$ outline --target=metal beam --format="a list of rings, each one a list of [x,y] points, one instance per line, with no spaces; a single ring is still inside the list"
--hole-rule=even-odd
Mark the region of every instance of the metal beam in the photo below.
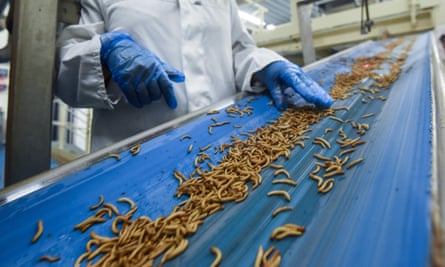
[[[313,40],[312,30],[311,23],[311,10],[312,6],[308,1],[297,2],[297,7],[299,26],[300,37],[302,46],[304,64],[306,65],[316,61],[315,50]]]
[[[25,0],[16,0],[14,8],[14,26],[12,36],[13,45],[11,67],[10,88],[8,104],[7,136],[6,147],[5,176],[5,185],[10,185],[42,172],[50,168],[51,150],[50,142],[51,124],[51,109],[55,53],[56,29],[58,9],[58,1],[50,0],[29,1]]]

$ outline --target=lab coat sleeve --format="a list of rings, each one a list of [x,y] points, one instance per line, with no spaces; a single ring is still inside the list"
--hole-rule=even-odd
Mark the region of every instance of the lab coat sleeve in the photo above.
[[[112,109],[115,100],[112,100],[105,87],[104,76],[100,59],[100,36],[104,31],[104,25],[100,10],[101,7],[98,0],[82,0],[82,7],[81,16],[79,24],[67,26],[62,31],[58,39],[57,62],[57,79],[56,83],[55,94],[70,106],[77,107],[97,108]]]
[[[257,92],[261,92],[266,88],[258,83],[253,84],[252,80],[253,74],[273,62],[283,60],[287,60],[270,49],[262,48],[257,47],[255,42],[245,28],[238,14],[238,8],[235,0],[231,1],[232,33],[232,52],[235,75],[235,82],[238,89],[239,87],[242,91]]]

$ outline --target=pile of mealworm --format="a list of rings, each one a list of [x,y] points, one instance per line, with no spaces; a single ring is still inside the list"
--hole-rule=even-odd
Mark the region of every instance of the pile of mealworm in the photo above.
[[[317,154],[313,156],[322,161],[317,163],[314,170],[310,173],[310,177],[317,181],[319,193],[328,193],[332,188],[334,183],[333,176],[343,174],[346,169],[360,163],[364,159],[351,160],[347,154],[354,152],[355,147],[366,142],[360,138],[369,128],[368,124],[345,121],[335,116],[339,108],[320,110],[306,107],[298,109],[288,109],[275,121],[270,124],[259,128],[244,140],[233,136],[230,144],[221,145],[220,150],[226,153],[216,166],[208,164],[209,168],[203,169],[195,162],[195,171],[188,176],[176,170],[174,175],[179,181],[176,197],[187,196],[186,200],[177,205],[170,215],[153,220],[144,216],[132,219],[133,213],[116,217],[112,227],[116,237],[103,237],[91,232],[86,252],[77,259],[75,266],[79,266],[84,260],[95,266],[152,266],[157,258],[160,257],[160,265],[182,253],[188,246],[187,237],[194,234],[207,217],[224,208],[224,202],[240,202],[248,197],[249,184],[254,189],[262,183],[261,170],[272,165],[280,156],[289,159],[292,149],[296,146],[304,146],[303,141],[311,137],[304,135],[311,130],[310,126],[326,117],[338,120],[343,123],[350,123],[360,136],[352,139],[346,136],[341,128],[338,132],[339,138],[337,142],[343,150],[335,157],[326,157]],[[354,86],[368,76],[376,81],[375,87],[388,88],[390,84],[396,80],[410,46],[406,47],[405,51],[391,66],[391,73],[387,75],[374,75],[373,71],[386,62],[391,51],[404,40],[400,39],[386,46],[387,50],[373,57],[358,58],[354,65],[350,74],[338,74],[330,93],[335,100],[344,99],[353,95]],[[306,229],[302,226],[287,224],[271,232],[271,239],[280,239],[290,236],[300,236]],[[255,266],[265,265],[269,261],[275,263],[269,266],[278,266],[281,259],[279,252],[258,253]],[[331,144],[321,137],[315,139],[313,143],[330,149]],[[252,112],[252,108],[243,110],[231,108],[228,112],[233,115]],[[217,266],[221,259],[221,252],[216,247],[212,251],[217,255],[213,266]],[[293,209],[289,207],[284,207],[274,212],[274,216],[279,212]],[[284,196],[290,201],[290,196],[283,192],[275,192]],[[200,158],[200,163],[209,158]],[[326,129],[325,133],[333,131]],[[268,254],[273,254],[269,260]],[[323,175],[316,175],[323,171]],[[371,117],[372,113],[365,116]]]

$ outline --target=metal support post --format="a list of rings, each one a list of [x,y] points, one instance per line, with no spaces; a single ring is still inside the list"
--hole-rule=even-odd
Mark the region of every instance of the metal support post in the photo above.
[[[315,49],[314,47],[312,31],[311,24],[311,16],[310,18],[311,11],[311,7],[309,2],[304,1],[297,3],[297,13],[299,25],[299,29],[300,37],[302,48],[303,55],[304,65],[307,65],[311,63],[316,61]]]
[[[29,1],[25,0],[15,0],[14,5],[14,22],[12,34],[13,45],[11,67],[10,87],[8,107],[5,176],[5,185],[10,185],[42,172],[50,168],[51,150],[51,120],[52,98],[53,78],[56,43],[56,32],[58,8],[58,1],[50,0]]]

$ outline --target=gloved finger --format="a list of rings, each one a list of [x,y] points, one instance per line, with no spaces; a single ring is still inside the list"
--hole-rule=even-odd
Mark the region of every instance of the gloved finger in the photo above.
[[[284,97],[282,90],[280,85],[273,85],[273,87],[271,86],[273,88],[269,88],[270,93],[277,109],[281,111],[285,110],[287,108],[287,104]]]
[[[159,70],[155,71],[153,71],[146,80],[145,83],[146,87],[146,91],[147,91],[152,101],[157,100],[161,98],[161,93],[157,80],[158,80],[160,75],[161,75],[161,71]]]
[[[291,72],[283,78],[285,84],[290,87],[307,101],[307,102],[312,103],[321,108],[329,108],[333,104],[333,100],[326,91],[322,88],[305,74],[302,72]]]
[[[171,109],[175,109],[177,106],[177,102],[176,98],[174,94],[173,84],[170,81],[169,77],[166,73],[162,73],[158,80],[158,81],[161,92],[167,104]]]
[[[129,80],[128,77],[124,77],[121,76],[117,77],[113,77],[113,81],[114,79],[118,84],[125,96],[128,102],[132,105],[138,108],[140,108],[143,106],[138,97],[136,93],[135,87],[133,85]]]
[[[292,88],[289,87],[284,90],[284,94],[286,99],[286,101],[289,105],[294,107],[296,108],[300,108],[304,106],[312,106],[314,105],[307,102],[307,101],[292,89]]]
[[[149,104],[153,101],[152,100],[147,89],[144,81],[146,80],[149,75],[149,73],[145,70],[143,70],[138,72],[133,83],[136,93],[136,95],[141,105],[145,105]]]
[[[166,63],[162,62],[162,66],[165,71],[167,74],[169,79],[174,82],[184,82],[185,80],[185,75],[180,71],[170,65]]]

